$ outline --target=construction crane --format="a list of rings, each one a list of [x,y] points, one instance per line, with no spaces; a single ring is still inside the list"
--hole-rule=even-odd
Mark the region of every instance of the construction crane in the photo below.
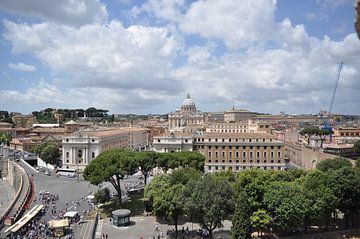
[[[336,81],[333,93],[327,117],[328,118],[324,120],[323,129],[325,129],[329,130],[330,144],[332,144],[332,129],[330,124],[331,114],[334,102],[337,89],[339,81],[342,68],[343,64],[343,62],[341,62],[338,70],[337,75]]]

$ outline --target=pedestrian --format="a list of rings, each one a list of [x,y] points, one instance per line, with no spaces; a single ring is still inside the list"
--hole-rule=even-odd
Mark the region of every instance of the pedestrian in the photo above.
[[[105,238],[108,239],[108,234],[105,234]]]
[[[158,224],[156,224],[155,227],[155,231],[159,231]]]

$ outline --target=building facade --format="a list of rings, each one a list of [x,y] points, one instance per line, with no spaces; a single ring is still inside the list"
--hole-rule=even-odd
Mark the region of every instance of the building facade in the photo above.
[[[188,133],[178,132],[167,132],[163,134],[158,136],[155,136],[153,142],[153,151],[162,153],[171,152],[192,151],[193,151],[193,135]]]
[[[285,170],[284,145],[283,141],[276,140],[275,136],[265,133],[206,133],[202,135],[196,135],[194,139],[194,150],[198,151],[206,157],[205,166],[205,172],[212,172],[229,169],[235,172],[245,169],[254,168],[281,170]]]
[[[82,131],[78,131],[68,136],[64,136],[62,139],[62,155],[63,167],[75,169],[81,171],[104,150],[116,148],[121,149],[143,150],[148,147],[148,129],[144,128],[114,128],[110,129],[90,129]]]
[[[238,109],[238,110],[233,107],[232,109],[224,112],[224,121],[227,122],[248,122],[250,119],[251,113],[247,110],[242,109]]]
[[[21,128],[30,128],[34,125],[33,124],[37,123],[36,117],[33,115],[27,115],[15,114],[12,118],[12,120],[15,126]]]
[[[201,124],[203,123],[206,115],[199,110],[198,111],[195,104],[192,100],[189,93],[186,98],[183,102],[180,108],[175,111],[168,114],[169,130],[180,129],[181,129],[191,124]]]

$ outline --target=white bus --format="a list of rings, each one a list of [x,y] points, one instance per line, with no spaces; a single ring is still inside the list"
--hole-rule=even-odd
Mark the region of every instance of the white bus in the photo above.
[[[68,169],[62,168],[58,168],[56,171],[56,175],[61,176],[66,176],[72,178],[76,176],[77,171],[74,169]]]

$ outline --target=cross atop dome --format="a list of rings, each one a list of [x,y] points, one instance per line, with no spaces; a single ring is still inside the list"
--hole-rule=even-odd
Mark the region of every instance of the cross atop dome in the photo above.
[[[188,91],[186,99],[191,99],[189,92]]]

